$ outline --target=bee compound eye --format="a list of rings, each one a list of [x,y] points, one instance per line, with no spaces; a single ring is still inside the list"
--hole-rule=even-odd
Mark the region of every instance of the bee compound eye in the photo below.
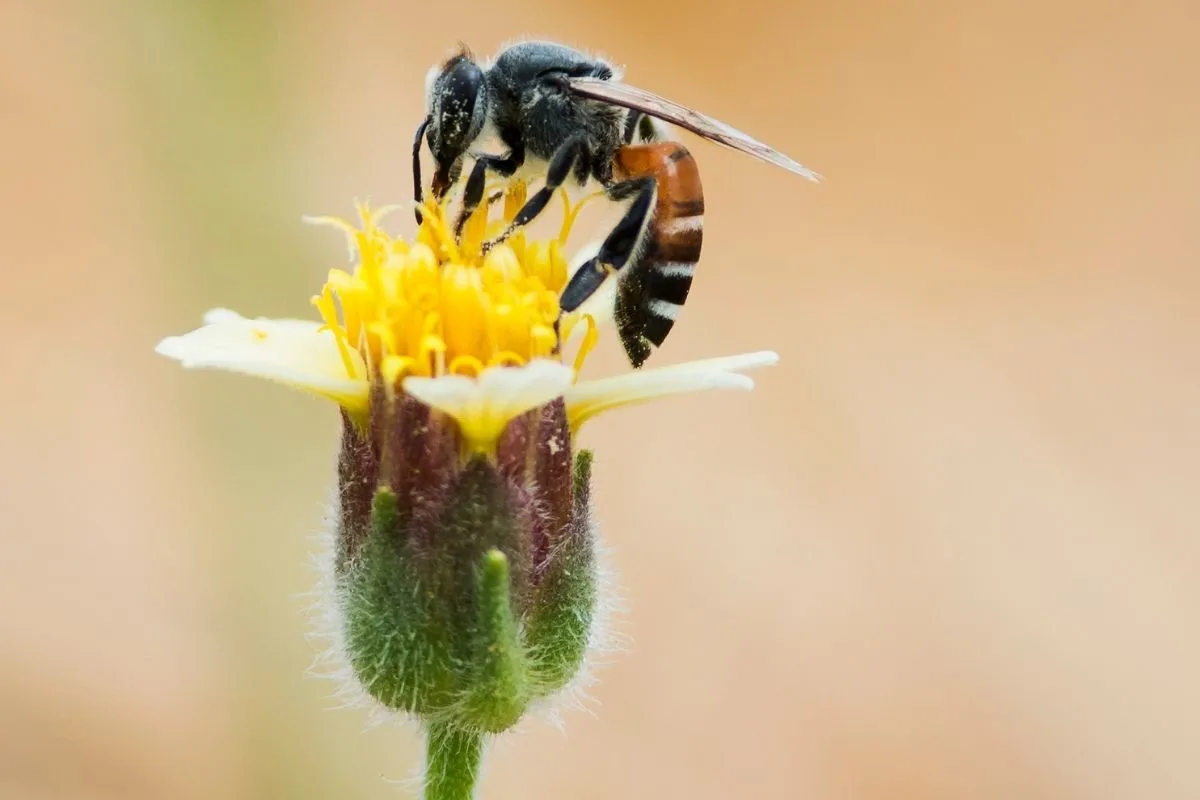
[[[443,154],[445,160],[449,161],[461,154],[482,127],[484,82],[483,71],[474,63],[463,58],[448,66],[434,84],[433,109],[436,125],[431,127],[431,147]]]

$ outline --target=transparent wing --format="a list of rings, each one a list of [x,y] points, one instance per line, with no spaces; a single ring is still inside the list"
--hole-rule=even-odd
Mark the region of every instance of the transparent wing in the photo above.
[[[821,179],[817,173],[741,131],[703,114],[645,90],[625,84],[593,78],[569,78],[568,83],[573,92],[582,96],[639,111],[651,116],[680,126],[707,139],[758,158],[816,182]]]

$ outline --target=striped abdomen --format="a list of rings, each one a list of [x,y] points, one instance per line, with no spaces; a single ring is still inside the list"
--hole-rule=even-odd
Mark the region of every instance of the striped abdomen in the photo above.
[[[635,367],[641,366],[654,347],[660,346],[668,335],[687,298],[702,245],[704,198],[697,164],[687,149],[678,142],[623,146],[616,154],[615,167],[623,179],[647,176],[655,178],[657,189],[654,213],[646,228],[636,256],[623,270],[617,296],[615,319],[620,337]]]

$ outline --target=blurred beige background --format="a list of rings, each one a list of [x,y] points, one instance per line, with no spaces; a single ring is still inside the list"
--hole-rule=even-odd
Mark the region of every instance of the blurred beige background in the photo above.
[[[349,212],[352,198],[407,199],[407,154],[426,68],[459,38],[484,54],[517,34],[539,34],[599,50],[627,65],[629,79],[732,122],[823,172],[821,188],[691,138],[703,168],[709,211],[702,276],[660,363],[772,346],[784,359],[749,396],[696,396],[607,417],[586,433],[598,453],[599,507],[630,609],[619,625],[633,645],[603,671],[592,714],[568,714],[565,734],[533,721],[493,752],[484,798],[766,798],[826,800],[917,798],[1187,798],[1200,796],[1200,497],[1200,224],[1200,11],[1194,3],[1012,2],[606,3],[219,0],[0,1],[0,250],[7,287],[0,316],[5,387],[0,403],[0,798],[400,798],[420,747],[410,728],[365,729],[361,712],[331,709],[330,685],[304,675],[318,647],[307,639],[308,555],[331,477],[338,427],[333,409],[318,401],[237,376],[186,373],[151,352],[159,337],[189,329],[215,304],[257,315],[308,315],[307,299],[341,251],[298,221],[303,213]],[[595,364],[619,367],[614,350]]]

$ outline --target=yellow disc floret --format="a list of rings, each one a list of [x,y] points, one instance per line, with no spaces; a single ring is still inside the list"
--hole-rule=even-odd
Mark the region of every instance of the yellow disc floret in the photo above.
[[[392,387],[405,376],[477,375],[490,366],[521,365],[540,357],[558,358],[560,341],[556,325],[560,313],[558,297],[569,276],[563,249],[573,216],[569,215],[558,240],[526,242],[523,231],[483,253],[482,241],[504,229],[524,200],[523,185],[507,190],[501,218],[489,221],[487,202],[468,220],[457,242],[445,206],[428,201],[422,208],[423,220],[413,242],[393,237],[379,227],[381,218],[396,207],[374,210],[359,204],[360,226],[333,217],[311,220],[336,226],[346,232],[356,264],[351,272],[332,269],[320,294],[312,298],[327,327],[337,339],[349,377],[381,377]],[[358,376],[350,350],[359,352],[371,375]]]

